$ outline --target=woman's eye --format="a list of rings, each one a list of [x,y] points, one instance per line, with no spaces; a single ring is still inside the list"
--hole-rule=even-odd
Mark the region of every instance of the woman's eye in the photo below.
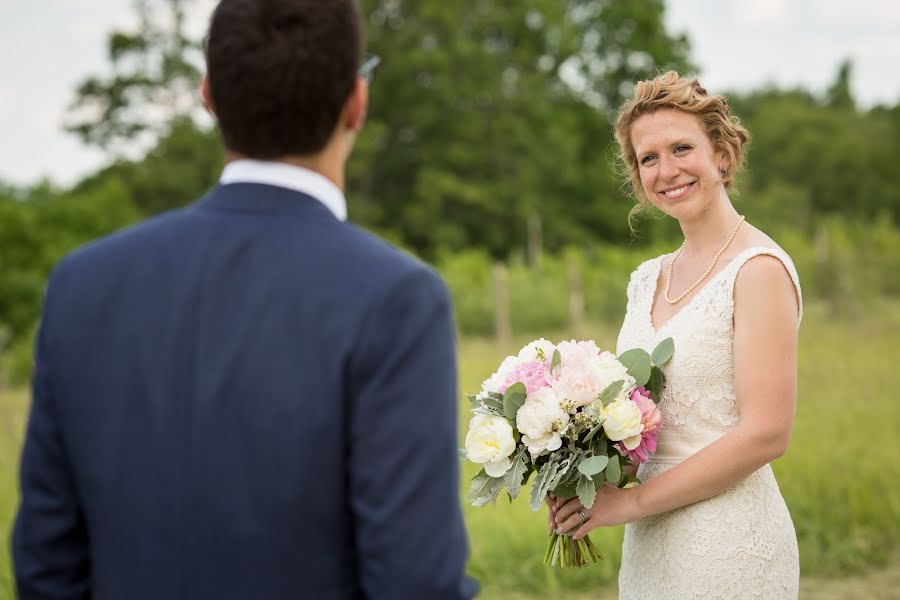
[[[641,164],[647,164],[651,161],[655,159],[655,155],[647,155],[641,159]]]
[[[686,145],[680,145],[675,148],[676,153],[679,153],[687,151],[691,149],[691,147]]]

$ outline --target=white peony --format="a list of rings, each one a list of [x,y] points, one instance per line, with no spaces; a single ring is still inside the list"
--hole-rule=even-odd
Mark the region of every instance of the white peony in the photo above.
[[[561,365],[552,372],[549,380],[550,384],[559,396],[576,408],[587,405],[594,401],[605,388],[615,381],[624,380],[625,384],[622,391],[622,398],[627,398],[626,392],[634,386],[635,379],[627,374],[627,369],[609,352],[601,352],[593,341],[569,342],[561,342],[557,347],[561,356]]]
[[[642,414],[639,406],[630,400],[617,400],[606,407],[605,419],[603,427],[611,441],[620,441],[636,437],[640,444],[640,434],[643,430]]]
[[[551,360],[556,347],[553,343],[541,337],[540,339],[533,341],[519,351],[518,358],[522,361],[537,361],[541,362],[547,360]]]
[[[516,446],[511,425],[506,419],[496,415],[480,413],[474,416],[471,420],[465,443],[467,458],[473,462],[483,465],[486,473],[492,477],[499,477],[504,475],[511,466],[510,457],[515,450]]]
[[[518,429],[522,434],[522,441],[528,448],[532,455],[537,455],[545,450],[554,451],[560,448],[562,444],[561,437],[565,432],[569,424],[569,416],[561,407],[559,398],[551,388],[543,388],[529,395],[524,403],[518,411],[516,417],[516,424]]]
[[[483,382],[482,389],[485,392],[503,393],[501,389],[505,392],[507,385],[507,380],[521,361],[518,357],[509,356],[505,358],[496,372]]]

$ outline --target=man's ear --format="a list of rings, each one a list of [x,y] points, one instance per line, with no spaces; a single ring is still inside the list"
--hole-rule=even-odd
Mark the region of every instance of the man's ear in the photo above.
[[[203,105],[209,113],[215,116],[215,110],[211,94],[208,76],[204,75],[201,81],[199,89]]]
[[[357,78],[355,85],[345,103],[342,118],[342,123],[345,128],[357,132],[362,129],[366,119],[368,104],[368,85],[362,78]]]

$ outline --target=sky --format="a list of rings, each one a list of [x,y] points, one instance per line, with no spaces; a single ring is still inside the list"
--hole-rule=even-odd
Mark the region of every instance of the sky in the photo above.
[[[852,90],[862,106],[900,103],[900,0],[666,0],[669,31],[686,33],[691,42],[693,60],[700,66],[700,81],[712,92],[755,89],[770,84],[786,87],[800,86],[820,94],[833,80],[840,62],[847,57],[853,61]],[[24,186],[45,177],[61,186],[70,185],[107,162],[104,154],[84,146],[61,126],[77,84],[87,76],[107,73],[106,34],[113,29],[135,26],[132,0],[0,0],[0,181]],[[196,7],[189,20],[189,32],[202,34],[214,0],[193,0]]]

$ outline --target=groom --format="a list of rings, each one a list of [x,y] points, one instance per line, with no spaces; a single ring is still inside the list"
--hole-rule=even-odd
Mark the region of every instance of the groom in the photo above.
[[[229,156],[219,184],[191,208],[172,212],[82,248],[63,260],[51,276],[37,345],[33,400],[21,465],[21,502],[12,536],[15,573],[20,598],[92,598],[96,600],[459,599],[474,596],[474,584],[463,575],[467,549],[458,495],[454,330],[446,287],[430,269],[346,222],[343,167],[366,114],[368,84],[358,73],[362,46],[360,16],[353,0],[222,0],[211,19],[203,97],[217,119]]]

